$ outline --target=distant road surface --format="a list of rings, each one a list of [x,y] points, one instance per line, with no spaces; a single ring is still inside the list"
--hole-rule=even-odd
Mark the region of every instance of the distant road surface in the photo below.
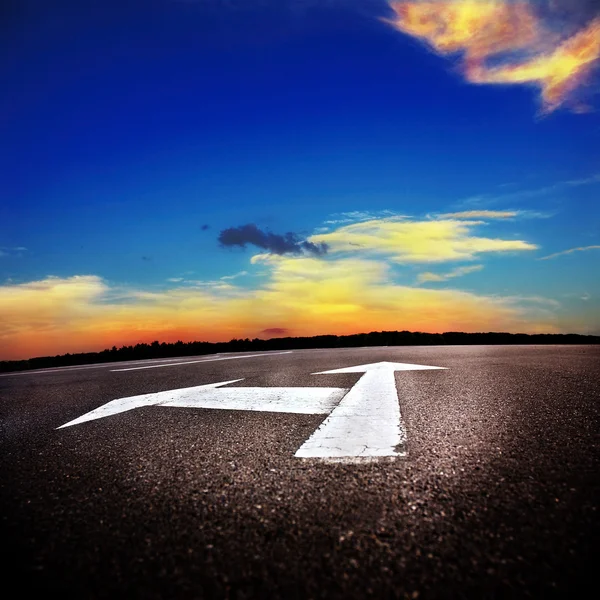
[[[427,598],[584,597],[597,586],[600,482],[600,346],[439,346],[300,350],[187,357],[20,372],[0,375],[0,500],[4,590],[14,583],[19,596],[57,592],[63,598],[165,599],[170,598]],[[400,370],[399,363],[444,369]]]

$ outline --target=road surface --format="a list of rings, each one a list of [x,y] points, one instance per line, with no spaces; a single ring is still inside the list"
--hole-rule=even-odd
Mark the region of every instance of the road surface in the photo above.
[[[3,584],[14,583],[21,594],[58,592],[64,598],[318,598],[577,597],[595,578],[598,525],[599,472],[600,346],[466,346],[462,347],[396,347],[302,350],[285,353],[231,354],[97,365],[0,375],[0,443],[1,537],[5,552]],[[295,456],[333,411],[363,384],[376,385],[377,377],[360,372],[322,373],[380,362],[410,363],[446,369],[397,371],[393,374],[400,408],[401,443],[394,447],[396,454],[361,462]],[[60,428],[114,400],[235,380],[203,393],[243,404],[225,409],[170,405],[148,405]],[[258,388],[280,388],[291,397],[288,388],[311,388],[330,407],[308,414],[243,409],[244,398],[264,394]],[[247,388],[218,394],[213,389]]]

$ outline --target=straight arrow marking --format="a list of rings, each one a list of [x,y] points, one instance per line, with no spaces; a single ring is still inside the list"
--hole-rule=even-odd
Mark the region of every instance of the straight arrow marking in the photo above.
[[[407,455],[402,446],[406,440],[406,432],[402,422],[395,380],[394,371],[437,369],[444,369],[439,367],[398,363],[381,362],[377,363],[333,370],[314,374],[330,374],[360,372],[364,374],[322,424],[300,448],[294,456],[301,458],[318,458],[339,462],[364,462],[386,457],[394,458]]]

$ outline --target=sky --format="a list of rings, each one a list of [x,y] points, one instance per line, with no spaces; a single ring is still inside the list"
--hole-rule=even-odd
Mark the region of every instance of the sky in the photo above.
[[[383,331],[489,331],[600,334],[600,5],[594,0],[446,0],[389,2],[385,0],[55,0],[8,0],[0,13],[0,360],[99,350],[150,341],[210,341]]]

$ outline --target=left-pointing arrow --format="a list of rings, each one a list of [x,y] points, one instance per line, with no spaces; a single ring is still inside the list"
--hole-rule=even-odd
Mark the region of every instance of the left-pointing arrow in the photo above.
[[[240,379],[228,381],[163,392],[146,394],[117,399],[107,403],[92,411],[57,428],[59,429],[106,417],[142,407],[156,405],[176,399],[180,399],[201,393],[205,390],[209,390],[240,381],[243,379]]]
[[[241,379],[216,383],[124,398],[114,400],[63,425],[59,429],[124,412],[141,407],[154,406],[240,410],[306,414],[328,414],[340,400],[347,390],[343,388],[289,387],[269,387],[265,388],[247,387],[222,388],[221,386],[241,381]]]

